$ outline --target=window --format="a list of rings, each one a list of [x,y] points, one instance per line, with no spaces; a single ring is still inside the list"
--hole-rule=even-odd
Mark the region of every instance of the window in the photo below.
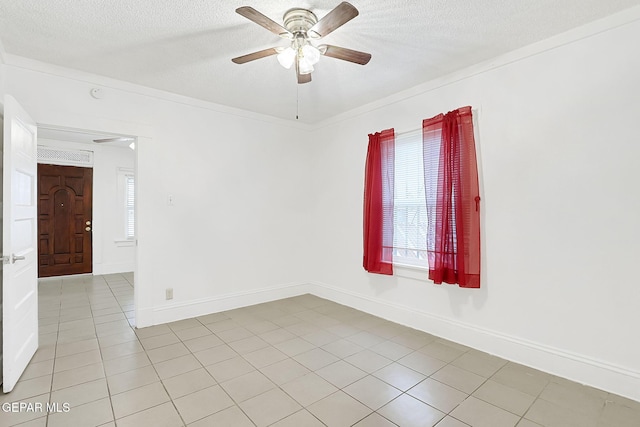
[[[120,246],[128,246],[132,245],[135,238],[135,181],[134,170],[127,168],[117,168],[117,211],[120,219],[117,227],[121,230],[117,236],[116,243]]]
[[[467,106],[423,121],[422,131],[396,135],[393,128],[370,135],[365,168],[363,239],[363,268],[370,273],[392,275],[394,264],[418,266],[429,270],[429,278],[435,283],[455,283],[463,287],[480,288],[480,200],[471,107]]]
[[[135,233],[135,213],[134,209],[135,203],[134,177],[131,173],[125,176],[125,235],[127,239],[134,239]]]

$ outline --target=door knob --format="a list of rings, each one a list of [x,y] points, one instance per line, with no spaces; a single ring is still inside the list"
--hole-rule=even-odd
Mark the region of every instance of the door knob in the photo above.
[[[85,230],[87,231],[91,231],[91,227],[86,227]]]
[[[84,223],[88,226],[91,225],[91,221],[88,220]]]
[[[17,261],[21,260],[25,260],[26,259],[25,256],[17,256],[14,254],[12,254],[11,257],[11,262],[12,264],[16,262]]]

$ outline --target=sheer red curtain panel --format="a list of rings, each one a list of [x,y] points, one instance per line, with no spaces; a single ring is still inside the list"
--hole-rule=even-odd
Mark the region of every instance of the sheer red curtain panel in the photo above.
[[[476,155],[471,107],[467,106],[423,121],[423,156],[425,171],[425,190],[427,199],[436,201],[428,209],[429,222],[434,235],[428,250],[429,268],[429,278],[437,284],[446,283],[455,284],[467,288],[480,288],[480,203]]]
[[[364,246],[363,267],[367,272],[389,275],[393,275],[393,261],[392,257],[393,245],[393,210],[394,188],[394,164],[395,136],[394,129],[389,129],[374,134],[370,134],[365,169],[363,238]]]

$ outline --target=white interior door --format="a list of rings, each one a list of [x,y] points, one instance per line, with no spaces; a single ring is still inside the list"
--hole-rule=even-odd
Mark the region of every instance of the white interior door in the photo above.
[[[12,390],[38,347],[38,303],[37,280],[37,201],[36,195],[37,165],[37,128],[35,123],[13,97],[7,95],[4,99],[4,117],[2,149],[3,158],[2,167],[2,216],[2,258],[3,376],[3,389],[6,393]]]

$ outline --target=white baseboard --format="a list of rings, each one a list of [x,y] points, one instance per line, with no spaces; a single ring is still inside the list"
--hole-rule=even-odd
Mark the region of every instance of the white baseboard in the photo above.
[[[362,295],[329,285],[317,282],[307,284],[296,283],[180,303],[168,304],[160,307],[140,309],[137,314],[137,327],[142,327],[165,323],[238,308],[309,293],[415,329],[419,330],[546,372],[635,400],[640,402],[640,373],[622,367],[530,341],[414,309],[377,298]]]
[[[228,310],[262,303],[309,293],[310,289],[309,284],[293,283],[250,291],[223,295],[211,298],[207,298],[185,302],[169,304],[159,307],[153,308],[151,314],[151,325],[161,324]],[[141,325],[150,326],[147,322],[150,314],[144,311]]]
[[[133,262],[126,262],[128,263],[107,264],[103,264],[95,263],[93,266],[93,275],[101,275],[121,273],[131,272],[134,271],[135,263]]]
[[[640,402],[640,373],[622,367],[516,337],[485,329],[458,321],[434,315],[380,299],[362,295],[315,281],[309,288],[310,293],[318,296],[412,328],[420,330],[509,360],[583,384],[591,386],[635,400]]]
[[[153,308],[145,307],[146,308],[141,308],[136,311],[135,316],[135,324],[136,328],[142,328],[152,326],[154,325],[153,320]]]

